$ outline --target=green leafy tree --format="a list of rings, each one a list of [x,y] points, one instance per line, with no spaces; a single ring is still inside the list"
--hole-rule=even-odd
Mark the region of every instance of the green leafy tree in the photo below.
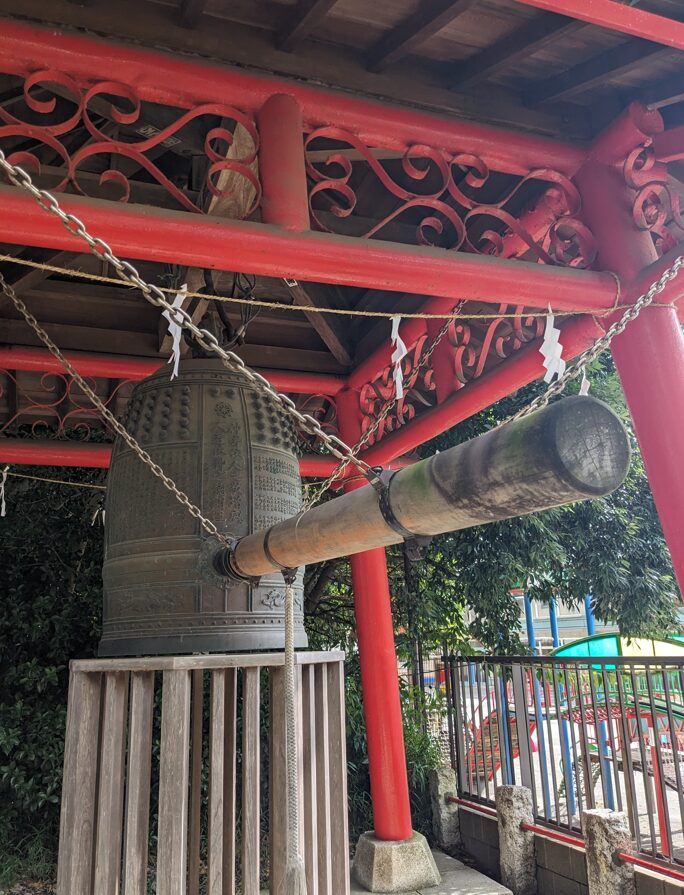
[[[414,598],[420,625],[417,634],[442,642],[463,631],[453,613],[466,606],[475,617],[467,633],[492,650],[514,652],[521,649],[519,609],[509,592],[515,585],[523,582],[534,599],[548,600],[554,595],[567,604],[576,604],[590,593],[598,619],[617,624],[621,633],[629,637],[660,636],[678,630],[677,610],[680,602],[669,555],[612,359],[606,354],[593,364],[590,374],[592,394],[610,405],[619,414],[631,435],[633,454],[630,470],[624,484],[610,496],[453,533],[436,538],[424,564],[435,571],[434,577],[422,572]],[[537,382],[468,420],[433,441],[424,451],[442,450],[482,434],[527,404],[543,388]],[[435,613],[435,599],[442,607]]]

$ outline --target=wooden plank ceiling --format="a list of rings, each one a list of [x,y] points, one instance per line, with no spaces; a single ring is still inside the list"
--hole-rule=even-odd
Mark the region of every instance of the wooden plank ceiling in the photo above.
[[[303,0],[90,0],[84,4],[61,0],[22,0],[19,10],[13,0],[0,0],[0,15],[27,18],[221,60],[422,107],[573,140],[587,140],[633,98],[660,99],[684,74],[682,52],[509,0]],[[628,5],[684,22],[681,0],[623,0]]]

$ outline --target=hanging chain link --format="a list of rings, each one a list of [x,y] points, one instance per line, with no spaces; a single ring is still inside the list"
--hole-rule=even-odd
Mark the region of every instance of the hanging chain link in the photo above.
[[[194,517],[199,520],[206,532],[217,539],[226,547],[230,546],[230,540],[220,532],[216,525],[204,516],[201,510],[177,484],[163,470],[141,446],[125,427],[106,406],[94,390],[64,355],[31,313],[12,287],[0,272],[0,290],[10,301],[54,357],[60,362],[87,396],[102,416],[151,471],[190,513]]]
[[[425,368],[434,352],[465,304],[465,300],[460,300],[453,310],[451,317],[446,319],[413,371],[409,374],[404,382],[404,389],[408,390],[416,380],[419,373]],[[371,438],[378,430],[398,402],[395,390],[394,396],[387,401],[379,415],[359,440],[352,448],[352,452],[356,454],[367,445]],[[335,468],[332,474],[305,500],[304,511],[310,509],[331,486],[341,479],[349,465],[350,460],[345,460]]]
[[[4,153],[0,149],[0,168],[4,171],[11,183],[29,193],[44,210],[56,216],[71,235],[79,237],[88,245],[92,254],[112,265],[120,279],[140,289],[148,302],[168,312],[172,320],[192,335],[197,343],[205,350],[217,356],[230,371],[242,373],[255,387],[267,394],[306,431],[320,440],[337,460],[351,462],[364,476],[372,473],[369,465],[354,455],[353,449],[336,436],[325,432],[318,421],[313,416],[300,412],[291,398],[275,389],[267,379],[248,367],[242,359],[232,351],[222,348],[214,334],[196,325],[187,311],[181,307],[175,309],[158,287],[143,280],[134,266],[118,258],[106,242],[89,234],[83,222],[75,216],[64,211],[55,197],[50,193],[35,186],[29,174],[21,168],[8,162]]]
[[[659,279],[650,286],[648,290],[639,297],[636,302],[625,311],[619,320],[615,321],[602,336],[587,349],[579,355],[575,363],[566,369],[565,373],[553,382],[544,392],[515,414],[498,424],[497,428],[525,417],[547,406],[551,399],[563,393],[568,383],[577,378],[590,363],[609,347],[614,337],[622,333],[629,324],[638,317],[642,310],[650,305],[658,294],[664,291],[668,283],[676,279],[684,265],[684,256],[678,256],[669,268],[665,270]]]

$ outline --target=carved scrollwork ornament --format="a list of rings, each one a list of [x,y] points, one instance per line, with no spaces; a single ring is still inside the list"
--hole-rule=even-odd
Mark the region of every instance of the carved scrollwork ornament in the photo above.
[[[532,170],[517,179],[494,204],[486,196],[499,172],[493,170],[477,155],[465,152],[453,154],[420,143],[408,146],[393,167],[382,159],[382,148],[369,146],[353,133],[337,127],[321,127],[306,133],[305,147],[308,153],[307,172],[310,181],[309,200],[312,219],[320,231],[349,233],[349,229],[334,228],[334,219],[353,221],[358,202],[354,164],[365,165],[386,192],[398,202],[397,207],[372,225],[352,234],[362,238],[383,237],[387,228],[399,223],[414,226],[414,244],[492,255],[506,256],[506,241],[512,234],[525,245],[531,258],[545,264],[587,267],[597,255],[593,236],[580,218],[581,202],[577,188],[564,174],[548,168]],[[542,233],[530,233],[513,211],[521,190],[528,190],[530,184],[546,187],[538,201],[546,206],[548,224]],[[317,159],[311,160],[315,146]],[[321,216],[324,206],[328,216]]]
[[[205,103],[183,112],[171,123],[160,128],[144,123],[142,100],[131,86],[115,81],[101,81],[85,89],[67,74],[50,69],[36,71],[24,80],[23,99],[28,114],[23,119],[0,106],[0,140],[21,137],[37,142],[35,148],[6,153],[9,163],[21,165],[36,175],[42,174],[41,147],[48,147],[57,157],[61,178],[50,190],[59,193],[69,189],[81,195],[88,195],[86,181],[81,175],[84,163],[101,157],[108,166],[98,177],[99,186],[110,184],[118,189],[118,201],[126,203],[131,198],[132,182],[122,170],[110,166],[112,156],[131,160],[186,211],[199,213],[203,210],[186,192],[169,178],[155,161],[161,149],[180,144],[183,129],[199,119],[222,122],[208,129],[204,138],[203,153],[208,164],[205,182],[206,192],[217,198],[229,198],[233,193],[218,186],[221,172],[228,171],[249,182],[252,188],[252,201],[244,213],[247,217],[259,206],[262,188],[253,169],[259,146],[258,131],[251,117],[228,105],[217,103]],[[83,128],[91,138],[86,144],[72,151],[58,138],[69,137],[79,128]],[[250,148],[243,156],[230,157],[238,128],[243,130]],[[64,117],[54,122],[55,114],[67,106]],[[106,127],[98,122],[103,117],[115,127]],[[121,128],[126,129],[126,139],[120,139],[118,135]],[[131,139],[132,133],[142,139]]]

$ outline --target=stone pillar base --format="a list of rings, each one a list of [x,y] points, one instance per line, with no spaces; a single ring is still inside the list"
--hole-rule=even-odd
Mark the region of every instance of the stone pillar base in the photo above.
[[[414,831],[412,838],[404,841],[385,841],[377,839],[372,832],[363,833],[358,842],[353,864],[352,873],[356,880],[370,892],[377,893],[403,893],[440,884],[441,879],[429,846],[424,836]]]
[[[457,791],[456,776],[454,770],[449,767],[442,767],[429,771],[429,781],[433,820],[433,834],[438,847],[448,852],[453,850],[461,845],[460,826],[458,809],[456,804],[447,801],[448,796],[456,795]]]
[[[632,843],[628,819],[625,813],[612,811],[608,809],[589,809],[582,812],[582,828],[585,836],[587,872],[589,895],[637,895],[634,865],[614,860],[614,856],[617,852],[630,851]]]

